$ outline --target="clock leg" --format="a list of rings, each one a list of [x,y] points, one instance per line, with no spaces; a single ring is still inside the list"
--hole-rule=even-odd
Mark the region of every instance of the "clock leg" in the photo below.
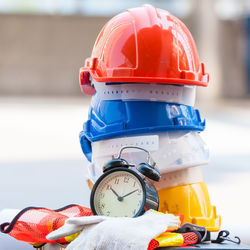
[[[159,211],[172,213],[177,215],[180,214],[184,215],[184,223],[188,222],[194,224],[201,226],[205,226],[208,230],[213,231],[219,231],[221,223],[221,218],[216,212],[216,207],[211,205],[207,188],[205,182],[203,181],[201,169],[200,167],[192,167],[194,168],[185,169],[178,171],[162,175],[162,178],[159,184],[155,184],[158,190],[160,204],[159,205]]]

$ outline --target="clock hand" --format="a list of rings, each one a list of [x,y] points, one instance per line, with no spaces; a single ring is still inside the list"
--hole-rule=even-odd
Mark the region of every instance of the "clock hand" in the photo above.
[[[116,192],[112,187],[110,187],[111,191],[117,196],[118,201],[122,201],[123,199],[123,197],[119,196]]]
[[[123,198],[130,195],[135,192],[139,190],[137,189],[129,193],[127,193],[127,194],[122,196],[121,198]]]

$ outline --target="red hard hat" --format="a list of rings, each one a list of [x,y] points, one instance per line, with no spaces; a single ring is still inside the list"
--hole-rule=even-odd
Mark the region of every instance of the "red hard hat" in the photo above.
[[[153,83],[176,84],[207,86],[209,78],[204,69],[204,64],[199,61],[197,50],[191,34],[185,25],[179,19],[172,15],[167,11],[149,5],[144,6],[127,10],[113,18],[104,26],[97,39],[94,46],[91,57],[86,59],[85,66],[80,69],[80,84],[84,93],[93,94],[94,90],[90,85],[89,75],[97,82],[134,82]]]

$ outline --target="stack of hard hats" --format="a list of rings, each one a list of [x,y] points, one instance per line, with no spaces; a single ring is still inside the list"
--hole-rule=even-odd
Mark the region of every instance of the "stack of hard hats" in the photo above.
[[[185,25],[178,19],[165,10],[157,9],[150,5],[145,5],[138,8],[130,9],[114,17],[104,26],[97,39],[93,49],[91,57],[86,60],[85,67],[80,69],[80,85],[83,92],[87,94],[93,95],[89,112],[89,118],[80,134],[80,138],[82,149],[87,159],[95,165],[90,168],[91,177],[94,181],[101,173],[102,164],[119,151],[120,147],[127,145],[135,145],[147,148],[151,153],[159,168],[162,173],[199,165],[207,163],[208,159],[208,151],[198,132],[205,130],[205,122],[201,120],[199,111],[194,108],[196,86],[207,86],[209,78],[204,69],[204,64],[199,62],[197,50],[191,34]]]

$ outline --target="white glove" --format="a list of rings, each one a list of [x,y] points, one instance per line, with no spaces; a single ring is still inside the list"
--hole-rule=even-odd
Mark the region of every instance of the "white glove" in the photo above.
[[[76,232],[82,231],[80,235],[71,243],[67,246],[66,250],[129,250],[146,250],[150,241],[157,236],[167,230],[178,228],[180,222],[177,216],[169,214],[163,214],[147,211],[144,215],[136,218],[119,217],[111,218],[113,217],[98,216],[86,217],[71,218],[67,220],[65,225],[59,229],[51,233],[47,237],[48,240],[55,240],[72,234]]]
[[[86,229],[86,230],[92,225],[98,224],[99,223],[107,219],[109,217],[101,216],[85,216],[83,217],[78,217],[74,218],[74,217],[67,219],[65,225],[58,229],[52,232],[46,236],[47,239],[52,241],[53,240],[61,239],[62,238],[82,231]]]

